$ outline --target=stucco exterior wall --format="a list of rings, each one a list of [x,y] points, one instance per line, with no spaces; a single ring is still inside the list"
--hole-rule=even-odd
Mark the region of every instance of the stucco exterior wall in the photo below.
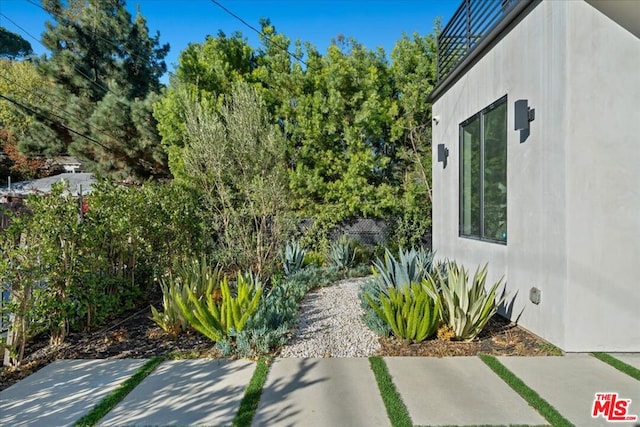
[[[567,157],[567,207],[568,303],[567,348],[577,351],[596,350],[640,351],[640,278],[638,271],[640,260],[640,39],[589,4],[581,2],[572,2],[568,16],[568,73],[570,83],[567,94],[568,123],[566,143]]]
[[[633,246],[629,234],[640,237],[640,177],[638,107],[628,103],[637,98],[638,79],[622,75],[610,82],[611,90],[601,80],[613,78],[611,71],[620,52],[599,53],[599,49],[616,50],[619,43],[626,42],[626,55],[634,53],[638,40],[634,43],[616,30],[598,30],[589,38],[583,34],[594,30],[589,20],[599,20],[599,12],[587,3],[543,1],[538,3],[433,103],[433,116],[440,120],[433,128],[434,163],[433,168],[433,245],[439,259],[453,258],[473,269],[480,264],[489,263],[489,279],[494,280],[503,275],[513,303],[505,312],[524,327],[568,351],[602,350],[639,351],[640,341],[637,331],[632,332],[634,344],[609,331],[613,323],[620,321],[637,325],[640,308],[638,279],[632,275],[630,259],[640,260],[637,243]],[[459,124],[504,95],[508,96],[507,197],[508,244],[502,245],[459,237]],[[519,131],[513,130],[513,105],[517,99],[527,99],[530,107],[535,109],[535,120],[530,123],[530,135],[523,142]],[[446,169],[437,160],[437,144],[446,144],[450,152]],[[633,129],[615,112],[620,108],[636,111]],[[541,289],[541,301],[538,306],[529,301],[529,291],[533,286]],[[606,104],[608,126],[603,128],[596,117]],[[626,89],[625,102],[620,106],[618,93],[625,90],[624,77],[628,86],[635,82],[636,90]],[[629,312],[615,306],[615,300],[626,297]],[[608,298],[603,288],[608,286],[618,291]],[[622,258],[616,257],[617,247],[627,252]]]

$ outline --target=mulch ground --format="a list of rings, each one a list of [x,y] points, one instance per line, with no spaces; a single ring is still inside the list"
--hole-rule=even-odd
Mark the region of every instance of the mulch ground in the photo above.
[[[44,336],[37,337],[27,347],[25,352],[26,356],[22,366],[17,369],[0,368],[0,392],[55,360],[62,359],[99,359],[144,358],[173,354],[184,357],[217,358],[219,354],[210,341],[198,333],[183,334],[174,339],[167,336],[149,317],[150,313],[148,308],[127,313],[112,322],[106,327],[94,332],[74,333],[70,334],[62,345],[54,348],[48,345],[48,337]],[[381,356],[427,356],[434,357],[457,356],[471,356],[481,353],[499,355],[539,356],[560,354],[558,349],[515,324],[499,316],[494,316],[481,335],[473,342],[459,342],[434,339],[415,344],[407,344],[392,338],[380,338],[381,348],[377,354]]]

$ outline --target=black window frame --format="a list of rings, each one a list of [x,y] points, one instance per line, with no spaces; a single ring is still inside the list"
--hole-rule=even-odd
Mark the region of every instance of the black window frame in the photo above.
[[[484,215],[485,207],[484,202],[485,174],[484,123],[483,116],[504,103],[507,110],[505,116],[508,121],[508,112],[507,95],[505,95],[459,124],[459,207],[458,212],[459,220],[458,227],[459,237],[504,245],[507,245],[508,237],[508,231],[504,240],[496,239],[484,236],[485,232],[485,219]],[[480,155],[479,178],[479,230],[478,235],[462,233],[464,229],[463,218],[463,203],[464,191],[463,187],[464,181],[463,177],[464,169],[463,165],[464,157],[464,128],[475,120],[479,120],[479,133],[480,137],[479,148]],[[508,133],[505,141],[506,158],[508,159]],[[508,187],[506,170],[505,172],[505,187]],[[505,128],[508,132],[508,123],[505,123]],[[508,226],[507,216],[505,212],[505,220]],[[505,167],[508,168],[508,160]]]

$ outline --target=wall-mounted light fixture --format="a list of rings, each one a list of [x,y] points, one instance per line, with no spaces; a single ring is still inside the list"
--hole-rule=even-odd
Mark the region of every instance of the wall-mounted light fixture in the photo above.
[[[449,149],[444,146],[446,145],[442,144],[438,144],[437,149],[438,147],[437,156],[437,161],[443,163],[443,168],[446,168],[447,164],[447,160],[449,153]]]
[[[520,143],[524,142],[530,134],[530,127],[529,123],[535,119],[535,109],[530,108],[528,105],[528,100],[515,100],[514,111],[514,129],[521,132]]]
[[[529,108],[527,100],[517,100],[515,103],[515,113],[514,126],[515,130],[522,130],[529,129],[529,123],[535,119],[535,109]]]

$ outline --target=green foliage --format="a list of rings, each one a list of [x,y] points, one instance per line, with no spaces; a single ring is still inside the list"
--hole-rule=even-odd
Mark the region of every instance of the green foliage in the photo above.
[[[626,363],[610,354],[606,353],[599,352],[595,352],[591,355],[608,364],[618,370],[626,374],[639,381],[640,381],[640,369]],[[562,355],[562,350],[555,348],[556,355]]]
[[[163,312],[159,312],[155,307],[151,306],[152,320],[171,336],[176,336],[187,329],[189,324],[180,307],[181,302],[185,307],[191,308],[191,303],[189,296],[189,291],[199,300],[206,296],[211,288],[215,293],[223,275],[218,268],[210,268],[205,256],[200,259],[193,259],[184,265],[177,268],[175,273],[171,273],[165,278],[161,278],[161,288],[163,296]]]
[[[298,271],[303,267],[306,255],[306,251],[300,246],[299,242],[289,242],[285,247],[284,251],[281,255],[281,259],[282,265],[285,275],[289,275]]]
[[[74,423],[74,427],[89,427],[98,425],[99,421],[103,418],[119,403],[135,388],[161,364],[166,359],[156,356],[147,361],[141,367],[137,369],[135,373],[121,383],[116,389],[112,391],[87,413]]]
[[[528,386],[518,377],[499,361],[495,356],[484,354],[480,354],[478,357],[516,392],[533,408],[545,418],[549,424],[555,427],[572,427],[575,425],[561,415],[555,407],[554,407],[545,400],[534,390]]]
[[[325,286],[336,281],[339,277],[338,271],[334,268],[320,268],[313,266],[308,266],[286,277],[284,281],[272,287],[262,300],[254,316],[249,319],[245,329],[220,342],[216,346],[226,355],[236,354],[243,357],[253,357],[269,353],[285,344],[291,332],[296,326],[298,319],[298,302],[312,289],[319,286]]]
[[[364,312],[363,319],[370,329],[379,335],[386,336],[390,334],[391,330],[387,321],[376,312],[371,305],[382,306],[381,297],[389,297],[390,288],[400,292],[412,283],[421,283],[432,270],[434,254],[420,247],[407,250],[400,248],[397,259],[388,248],[384,249],[383,259],[378,258],[374,261],[372,270],[374,274],[373,278],[364,284],[359,295]]]
[[[303,266],[307,266],[322,267],[325,263],[325,258],[324,254],[318,251],[307,251],[305,255]]]
[[[342,236],[340,239],[330,244],[328,250],[328,264],[342,271],[347,270],[355,266],[356,256],[356,249],[346,236]]]
[[[386,408],[387,414],[392,426],[397,427],[410,427],[414,425],[407,409],[396,387],[385,363],[384,359],[378,356],[371,356],[369,359],[370,365],[376,379],[379,391]]]
[[[269,372],[272,360],[271,358],[263,357],[258,360],[257,365],[247,387],[232,424],[233,427],[243,427],[252,425],[252,421],[257,410],[263,388]]]
[[[239,32],[228,37],[220,31],[216,37],[208,36],[203,43],[191,43],[181,52],[175,72],[171,79],[171,84],[160,101],[154,105],[154,116],[158,121],[158,128],[162,138],[162,142],[169,152],[170,147],[178,148],[170,160],[170,167],[174,176],[179,175],[181,156],[181,148],[184,147],[187,139],[185,123],[187,106],[184,102],[185,97],[206,100],[216,106],[224,97],[232,92],[233,85],[240,81],[247,81],[255,60],[253,50]]]
[[[369,328],[378,335],[386,337],[390,335],[392,331],[388,323],[376,313],[369,301],[372,301],[374,305],[380,306],[381,304],[379,298],[380,293],[378,281],[374,278],[373,278],[363,284],[359,292],[359,298],[361,302],[361,306],[364,312],[362,319]]]
[[[176,300],[182,314],[193,328],[215,342],[220,341],[230,336],[232,332],[241,332],[250,318],[257,311],[262,295],[262,286],[258,283],[254,283],[249,276],[238,274],[235,289],[235,297],[232,293],[228,280],[225,276],[219,284],[212,280],[216,273],[212,272],[206,276],[210,278],[205,295],[199,299],[191,289],[187,286],[188,303],[180,299]],[[220,294],[213,292],[219,287]]]
[[[280,249],[286,240],[288,227],[287,216],[288,196],[284,166],[281,133],[269,123],[269,118],[263,101],[256,90],[247,84],[238,84],[218,112],[205,100],[186,100],[186,129],[187,141],[183,150],[184,176],[191,186],[201,192],[206,209],[207,222],[211,227],[210,233],[216,237],[216,258],[226,266],[240,270],[252,270],[263,276],[268,276]]]
[[[353,39],[338,38],[323,55],[311,44],[291,40],[278,32],[267,19],[261,22],[263,46],[254,52],[239,32],[229,37],[221,33],[198,44],[191,44],[181,55],[178,67],[164,98],[156,104],[154,114],[157,119],[174,176],[182,180],[185,176],[187,146],[192,133],[187,127],[189,106],[185,99],[195,99],[206,105],[209,111],[219,111],[239,82],[251,84],[259,93],[270,116],[270,123],[281,129],[285,140],[280,149],[285,161],[287,187],[291,194],[287,206],[300,217],[313,218],[314,224],[302,241],[304,246],[316,250],[327,247],[327,231],[342,221],[356,217],[376,217],[396,220],[395,245],[410,246],[419,245],[431,222],[430,167],[431,156],[430,107],[425,98],[435,82],[435,36],[403,35],[394,48],[390,65],[383,50],[370,51]],[[305,59],[307,67],[300,66],[282,47]]]
[[[28,56],[33,53],[32,48],[29,42],[25,40],[19,35],[11,32],[0,26],[0,58],[7,58],[13,60],[22,57]]]
[[[396,290],[396,288],[389,288],[388,295],[380,295],[378,304],[372,298],[366,297],[370,306],[375,310],[379,317],[388,323],[395,336],[399,338],[413,342],[420,342],[435,334],[439,323],[439,299],[437,291],[430,282],[424,281],[420,283],[414,283]]]
[[[121,179],[141,181],[149,177],[166,177],[166,155],[160,145],[160,139],[152,112],[152,104],[157,101],[161,87],[159,79],[167,69],[163,60],[169,49],[168,45],[160,45],[158,34],[150,36],[144,17],[139,13],[134,17],[127,11],[124,1],[108,2],[100,0],[90,0],[86,2],[66,2],[47,0],[42,3],[52,19],[42,37],[42,42],[50,54],[37,60],[39,73],[54,83],[46,96],[46,104],[38,103],[36,108],[43,110],[44,114],[30,114],[32,120],[25,135],[20,140],[19,146],[22,152],[50,156],[68,153],[83,160],[92,170]],[[56,121],[63,121],[64,127],[50,121],[52,113],[59,117]]]
[[[26,340],[40,332],[49,333],[53,344],[61,343],[69,330],[89,329],[98,326],[110,318],[138,304],[151,292],[158,279],[180,264],[182,259],[195,253],[202,253],[208,244],[204,237],[196,199],[190,192],[173,185],[146,184],[140,187],[125,187],[98,181],[90,195],[84,197],[85,212],[81,213],[79,200],[71,195],[63,184],[54,185],[50,195],[32,195],[27,199],[25,212],[13,218],[11,226],[0,233],[0,280],[3,290],[10,290],[11,298],[4,311],[14,316],[11,332],[14,336],[15,365],[20,363]]]
[[[373,271],[382,293],[386,295],[389,288],[399,289],[403,286],[412,283],[419,283],[431,272],[433,264],[434,252],[426,251],[423,247],[407,249],[399,248],[397,260],[389,249],[385,249],[384,260],[378,259],[373,262]]]
[[[453,331],[457,340],[472,340],[481,332],[489,320],[497,311],[497,306],[503,303],[506,298],[506,293],[499,297],[497,295],[498,289],[503,279],[496,281],[487,291],[485,287],[487,272],[487,265],[476,270],[471,285],[469,285],[469,275],[463,266],[459,266],[454,262],[448,262],[446,276],[439,272],[434,275],[429,275],[427,281],[435,288],[440,289],[441,297],[439,301],[441,318]]]

